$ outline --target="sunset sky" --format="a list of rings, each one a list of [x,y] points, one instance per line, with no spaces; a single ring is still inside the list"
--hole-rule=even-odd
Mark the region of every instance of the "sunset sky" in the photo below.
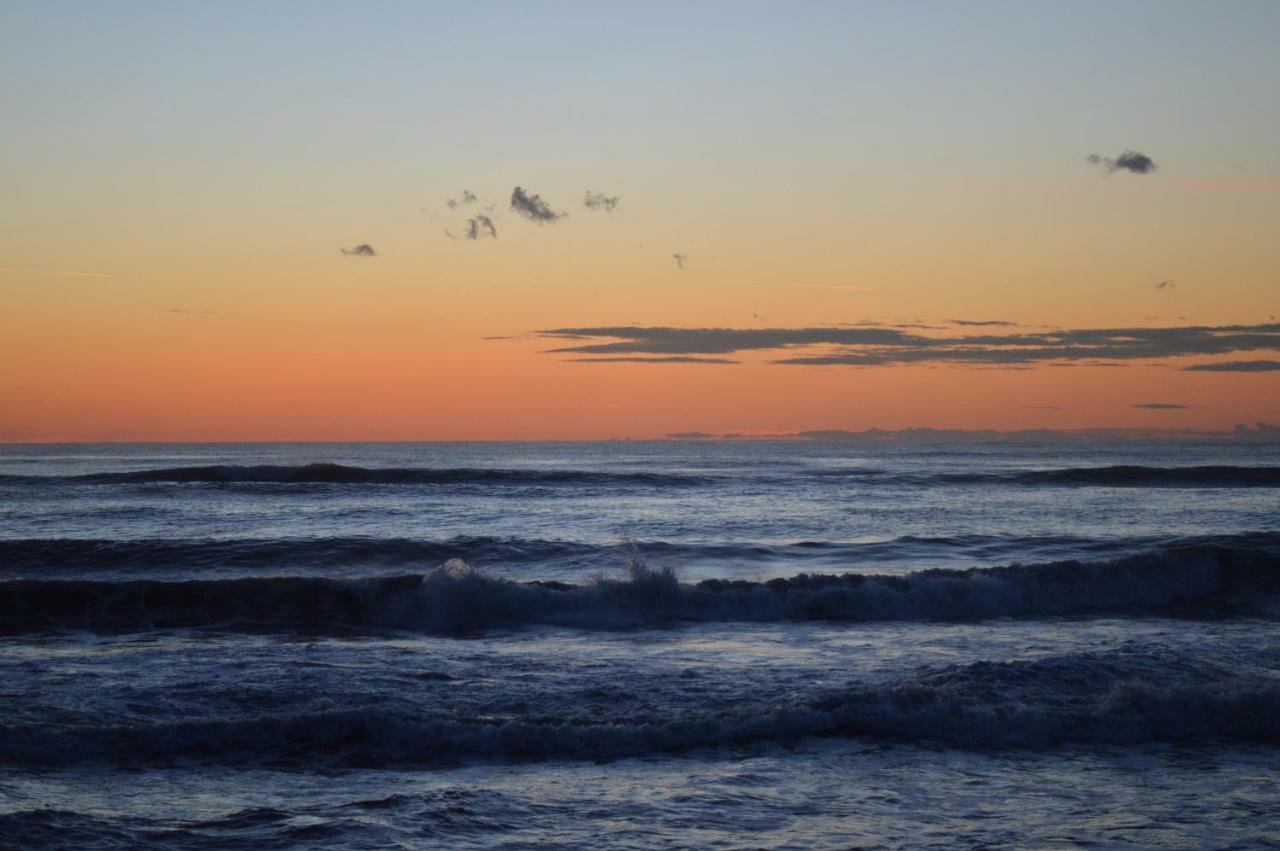
[[[1280,3],[573,3],[329,4],[9,2],[0,9],[0,187],[0,441],[648,438],[679,431],[763,433],[832,428],[1226,427],[1280,417]]]

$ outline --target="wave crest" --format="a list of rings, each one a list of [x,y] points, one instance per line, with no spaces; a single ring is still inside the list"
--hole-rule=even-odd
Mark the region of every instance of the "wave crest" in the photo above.
[[[974,485],[1013,485],[1033,487],[1112,487],[1135,488],[1280,488],[1280,466],[1258,466],[1209,465],[1176,467],[1162,467],[1131,465],[1050,469],[1028,469],[970,473],[915,473],[866,468],[819,470],[809,474],[820,477],[846,478],[865,484],[895,484],[917,486]]]
[[[528,538],[462,535],[440,540],[359,536],[311,538],[111,539],[0,539],[0,576],[50,578],[58,574],[111,575],[157,574],[191,579],[200,574],[232,574],[246,570],[287,574],[406,568],[458,559],[482,567],[499,565],[555,573],[610,568],[634,551],[642,557],[689,566],[781,564],[796,569],[802,564],[829,569],[879,562],[923,566],[936,563],[1023,561],[1047,562],[1072,558],[1090,560],[1111,559],[1153,550],[1199,548],[1280,552],[1280,533],[1256,532],[1226,535],[1122,537],[956,535],[937,537],[904,536],[894,539],[858,542],[800,541],[789,543],[705,543],[646,541],[623,544]]]
[[[1206,546],[1167,549],[1108,561],[1070,561],[965,570],[933,569],[899,576],[868,574],[806,574],[764,581],[711,579],[692,584],[681,583],[673,572],[634,564],[627,580],[603,579],[583,585],[543,581],[521,582],[490,576],[454,562],[425,574],[345,580],[308,577],[240,578],[223,580],[157,581],[12,580],[0,583],[0,631],[12,633],[59,629],[114,631],[200,627],[327,630],[393,628],[445,634],[534,625],[598,629],[616,629],[693,622],[762,622],[812,620],[863,622],[886,620],[926,621],[1009,617],[1086,616],[1130,613],[1197,616],[1271,616],[1279,612],[1280,558],[1275,551]]]
[[[370,468],[329,463],[312,463],[298,466],[268,465],[225,465],[167,468],[114,473],[101,473],[69,477],[65,480],[97,484],[142,483],[200,483],[223,484],[248,483],[312,484],[460,485],[570,485],[621,484],[664,486],[699,485],[703,478],[688,475],[635,472],[614,472],[564,469],[429,468]]]

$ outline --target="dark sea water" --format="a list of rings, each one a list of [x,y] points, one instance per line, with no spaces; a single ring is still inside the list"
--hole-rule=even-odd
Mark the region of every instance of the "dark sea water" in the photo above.
[[[784,441],[715,441],[686,443],[134,445],[0,447],[0,848],[423,848],[1280,847],[1280,446],[1237,443],[864,446]]]

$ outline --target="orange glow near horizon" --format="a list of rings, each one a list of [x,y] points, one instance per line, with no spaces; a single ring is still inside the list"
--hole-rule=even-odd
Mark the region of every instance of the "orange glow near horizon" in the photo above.
[[[1185,32],[1231,45],[1235,63],[1181,63],[1151,48],[1151,78],[1132,80],[1133,45],[1062,9],[970,30],[986,47],[964,46],[883,9],[814,9],[782,22],[696,12],[678,33],[630,10],[557,22],[510,8],[525,29],[479,16],[465,33],[407,20],[396,33],[317,11],[303,44],[219,19],[186,33],[139,20],[107,48],[92,29],[33,14],[13,22],[0,61],[17,121],[0,144],[8,204],[0,205],[0,441],[578,439],[651,438],[682,431],[768,433],[831,428],[1213,428],[1280,419],[1280,371],[1182,372],[1184,364],[1214,360],[1280,360],[1275,349],[1124,361],[1123,367],[933,363],[855,367],[769,364],[799,351],[753,349],[726,355],[740,364],[571,363],[535,331],[565,327],[808,328],[868,323],[936,326],[922,334],[982,332],[948,320],[1006,321],[1026,330],[1266,325],[1280,312],[1280,112],[1240,106],[1238,93],[1277,66],[1266,28],[1207,15]],[[1085,160],[1095,150],[1111,157],[1132,143],[1155,157],[1157,171],[1108,174]],[[539,195],[564,218],[539,224],[509,207],[514,185]],[[487,51],[522,63],[519,74],[478,73],[470,47],[482,36]],[[571,60],[587,44],[613,44],[608,61],[588,75]],[[497,238],[461,239],[476,214],[491,216]],[[583,206],[587,189],[621,196],[613,212]],[[1087,61],[1057,48],[1086,33],[1095,48]],[[357,45],[352,26],[385,47],[375,55]],[[377,250],[371,258],[340,253],[365,242]],[[511,34],[539,32],[537,52]]]

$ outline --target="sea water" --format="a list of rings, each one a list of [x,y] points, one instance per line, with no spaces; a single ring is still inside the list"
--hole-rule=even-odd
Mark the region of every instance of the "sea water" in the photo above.
[[[731,440],[689,442],[0,446],[0,848],[440,848],[1263,847],[1280,843],[1280,446],[1229,441],[1112,444],[880,444]]]

